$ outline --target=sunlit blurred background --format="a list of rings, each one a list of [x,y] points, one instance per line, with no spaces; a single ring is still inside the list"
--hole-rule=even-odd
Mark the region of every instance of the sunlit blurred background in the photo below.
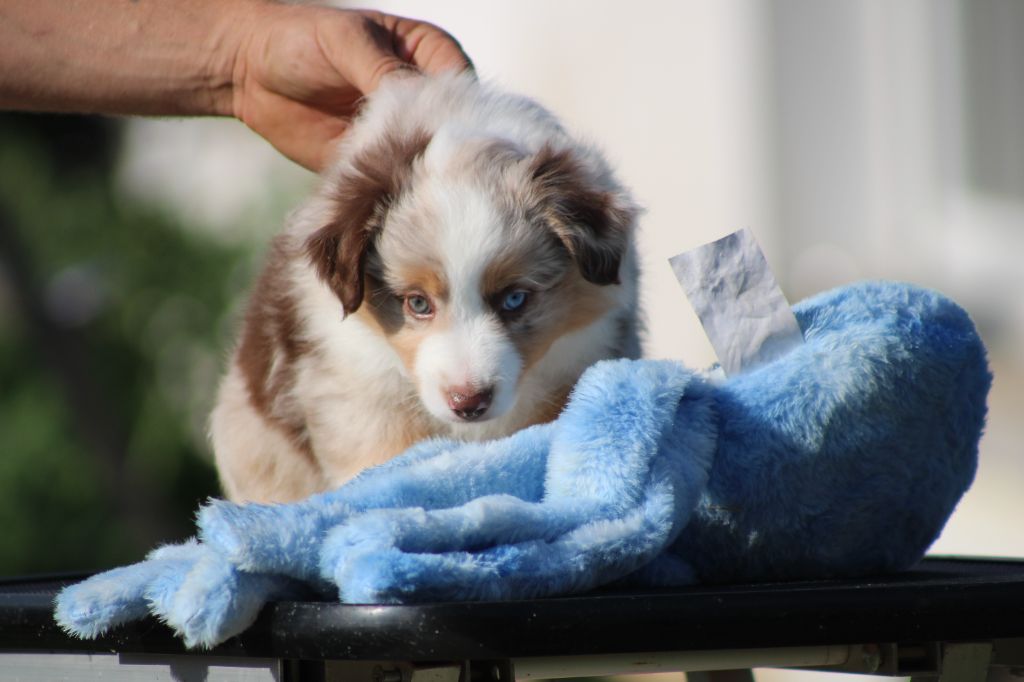
[[[370,3],[375,8],[437,22],[459,38],[482,77],[541,100],[577,132],[601,144],[647,210],[641,237],[648,354],[703,367],[715,358],[666,263],[667,257],[745,226],[758,237],[790,301],[864,277],[907,280],[939,289],[970,311],[989,348],[995,380],[977,480],[934,548],[935,553],[1023,556],[1024,412],[1024,189],[1024,3],[1014,0],[833,0],[633,2],[432,0]],[[103,120],[3,115],[0,119],[0,526],[0,572],[94,568],[136,558],[157,541],[186,535],[195,503],[217,490],[204,433],[207,412],[244,293],[268,239],[313,181],[240,124],[221,120]]]

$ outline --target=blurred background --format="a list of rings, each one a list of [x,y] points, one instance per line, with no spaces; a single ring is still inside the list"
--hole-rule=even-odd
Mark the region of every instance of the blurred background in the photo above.
[[[702,367],[715,359],[667,264],[667,257],[746,226],[758,237],[790,301],[864,277],[906,280],[942,290],[971,312],[988,346],[995,379],[978,477],[933,552],[1024,556],[1024,468],[1022,464],[1024,375],[1024,196],[1024,4],[1016,0],[690,0],[683,2],[503,1],[434,0],[359,4],[437,22],[460,39],[482,77],[541,100],[578,133],[600,143],[647,210],[641,233],[648,354]],[[0,483],[0,572],[90,569],[136,559],[156,542],[186,536],[195,504],[217,490],[204,425],[245,292],[270,236],[314,181],[237,122],[220,120],[127,120],[3,114],[0,118]]]

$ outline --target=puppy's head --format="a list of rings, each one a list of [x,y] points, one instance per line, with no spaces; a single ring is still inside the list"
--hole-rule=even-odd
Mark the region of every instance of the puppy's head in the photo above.
[[[307,240],[307,252],[321,279],[337,294],[346,315],[355,314],[380,332],[394,348],[417,387],[421,402],[434,417],[449,422],[483,421],[505,415],[516,404],[520,382],[559,338],[587,327],[614,307],[621,263],[629,246],[636,210],[593,151],[564,144],[527,151],[513,143],[491,137],[463,137],[443,130],[431,137],[418,132],[386,136],[357,155],[335,179],[332,219]]]

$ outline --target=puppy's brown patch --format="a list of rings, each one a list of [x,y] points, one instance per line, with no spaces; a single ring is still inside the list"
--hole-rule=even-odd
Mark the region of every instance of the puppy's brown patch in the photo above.
[[[258,280],[246,311],[244,329],[237,354],[237,362],[245,381],[251,405],[270,423],[284,433],[300,452],[312,459],[308,433],[301,415],[291,413],[290,406],[281,404],[278,397],[291,395],[296,380],[294,368],[295,359],[311,351],[310,344],[300,335],[301,325],[285,272],[286,255],[281,241],[277,240],[272,245],[267,265]]]
[[[383,266],[377,262],[377,255],[373,254],[365,285],[368,292],[367,304],[355,314],[378,333],[385,337],[395,350],[408,370],[413,373],[417,349],[427,335],[443,330],[448,324],[446,306],[449,296],[448,283],[439,265],[433,267],[429,258],[420,263],[405,263],[389,269],[386,274],[381,274]],[[403,308],[403,296],[414,292],[426,295],[435,305],[435,317],[428,320],[421,320],[409,317]]]
[[[610,293],[602,287],[587,282],[576,272],[570,271],[555,288],[537,295],[538,300],[532,302],[533,308],[525,311],[520,319],[511,321],[508,326],[510,336],[523,360],[523,374],[527,372],[544,357],[550,348],[559,338],[590,325],[607,312],[612,303]]]
[[[428,261],[416,264],[404,264],[392,270],[388,278],[392,289],[400,289],[397,293],[419,292],[425,294],[432,300],[438,303],[442,303],[448,299],[450,294],[447,280],[439,265],[434,265]]]
[[[375,235],[382,227],[387,211],[410,181],[415,160],[424,152],[431,138],[429,133],[420,130],[404,135],[391,134],[383,136],[375,146],[359,154],[339,176],[334,189],[332,219],[308,239],[306,246],[308,255],[321,277],[341,300],[346,315],[356,311],[364,299],[364,276],[368,251]]]
[[[538,403],[530,419],[530,424],[537,424],[551,422],[558,418],[564,409],[572,390],[573,386],[564,386],[554,390],[548,395],[546,399]]]
[[[388,341],[394,349],[409,372],[411,377],[415,377],[415,368],[418,350],[427,337],[433,334],[442,333],[450,326],[450,318],[442,312],[429,322],[408,324],[396,333],[388,337]]]
[[[584,278],[596,284],[610,284],[619,282],[619,270],[626,247],[629,232],[635,218],[635,211],[629,206],[619,201],[613,193],[598,189],[599,185],[571,150],[545,145],[534,158],[531,165],[535,210],[545,217],[552,229],[576,260]]]
[[[506,245],[486,268],[482,284],[486,297],[492,298],[496,310],[503,293],[515,288],[525,288],[530,297],[522,313],[506,316],[506,328],[524,363],[524,374],[543,358],[553,344],[562,336],[589,326],[614,306],[614,294],[605,286],[618,282],[618,271],[634,216],[629,208],[619,207],[611,195],[595,190],[571,152],[557,152],[546,146],[529,164],[528,201],[516,200],[516,193],[503,209],[508,215],[506,224],[520,226],[510,233]]]

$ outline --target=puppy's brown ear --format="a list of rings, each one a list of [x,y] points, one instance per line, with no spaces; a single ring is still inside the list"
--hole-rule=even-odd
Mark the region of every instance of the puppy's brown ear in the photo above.
[[[628,236],[636,218],[636,208],[616,190],[607,189],[599,185],[597,175],[605,171],[589,169],[570,149],[556,149],[545,145],[531,162],[532,179],[539,198],[539,208],[556,234],[576,261],[583,277],[593,283],[603,285],[619,283],[619,270],[628,242]]]
[[[423,153],[431,138],[424,130],[401,135],[386,135],[373,145],[354,156],[333,181],[329,221],[306,240],[306,251],[319,276],[339,298],[346,316],[359,309],[364,297],[364,277],[367,254],[384,223],[388,209],[408,186],[415,160]]]

